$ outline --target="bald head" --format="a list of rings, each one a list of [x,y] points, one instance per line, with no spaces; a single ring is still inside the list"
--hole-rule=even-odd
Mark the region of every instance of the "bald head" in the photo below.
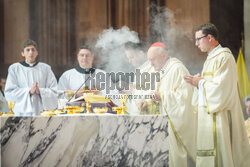
[[[166,49],[162,47],[158,46],[152,46],[154,47],[150,47],[147,53],[147,58],[148,60],[154,68],[156,72],[157,71],[160,71],[162,69],[169,57]]]

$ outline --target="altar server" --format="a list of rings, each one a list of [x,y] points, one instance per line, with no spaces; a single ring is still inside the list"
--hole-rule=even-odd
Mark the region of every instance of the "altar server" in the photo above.
[[[138,43],[128,42],[125,45],[125,54],[129,62],[135,69],[134,73],[136,70],[140,70],[141,73],[146,72],[150,68],[150,64],[148,60],[147,62],[147,57],[143,47],[142,43]],[[139,98],[139,100],[132,98],[130,99],[128,99],[127,103],[128,111],[132,114],[136,115],[139,114],[138,104],[141,100]],[[137,95],[140,94],[141,94],[141,90],[136,90],[136,86],[141,86],[143,85],[138,85],[138,83],[136,83],[136,74],[133,79],[133,83],[130,83],[129,87],[130,89],[129,91],[132,96],[132,97]]]
[[[147,114],[164,114],[168,115],[169,120],[169,124],[168,129],[170,139],[169,146],[170,153],[169,154],[169,167],[184,167],[195,164],[196,146],[196,123],[197,117],[192,106],[191,99],[193,90],[192,86],[186,83],[183,78],[184,75],[189,73],[185,66],[179,60],[168,55],[168,48],[164,44],[160,42],[155,42],[149,49],[147,53],[147,57],[152,67],[149,72],[160,72],[160,81],[157,85],[156,90],[151,90],[151,94],[153,94],[156,99],[151,99],[141,102],[140,107]]]
[[[149,62],[147,61],[147,57],[144,51],[144,49],[142,43],[138,43],[128,42],[125,45],[125,54],[129,62],[134,68],[139,69],[143,69],[149,65]]]
[[[202,75],[198,74],[193,76],[191,75],[185,75],[185,81],[198,88],[197,96],[198,114],[197,148],[197,154],[196,167],[212,167],[216,166],[221,167],[248,167],[250,163],[250,151],[249,144],[244,123],[243,114],[239,97],[239,94],[237,86],[237,70],[235,60],[230,50],[221,46],[218,41],[218,31],[214,24],[209,23],[200,26],[196,29],[195,36],[195,45],[203,52],[209,53],[203,66]]]
[[[15,106],[13,110],[16,116],[31,116],[40,115],[40,111],[51,109],[55,109],[57,106],[57,82],[55,77],[49,65],[37,61],[38,51],[36,42],[32,40],[28,40],[23,43],[21,54],[26,59],[20,63],[15,63],[10,66],[8,70],[8,74],[5,89],[5,94],[7,101],[15,102]]]

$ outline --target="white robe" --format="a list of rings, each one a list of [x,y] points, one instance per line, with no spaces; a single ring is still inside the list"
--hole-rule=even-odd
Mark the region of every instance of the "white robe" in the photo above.
[[[189,158],[194,162],[190,164],[195,164],[196,146],[197,119],[197,115],[194,113],[194,109],[192,105],[192,97],[193,87],[185,82],[183,76],[189,73],[185,66],[178,59],[170,57],[161,71],[161,80],[159,85],[158,90],[161,94],[162,99],[161,104],[162,107],[160,111],[161,114],[167,114],[169,119],[169,124],[168,128],[170,139],[169,146],[170,144],[170,150],[169,163],[170,167],[176,167],[183,166],[181,167],[189,166]]]
[[[237,72],[235,60],[231,52],[228,48],[223,48],[219,45],[209,53],[207,59],[204,64],[202,74],[203,79],[199,82],[199,91],[198,95],[199,97],[198,118],[197,147],[197,156],[196,167],[212,167],[216,166],[221,167],[246,167],[250,165],[250,152],[249,145],[244,124],[243,114],[240,102],[237,86]]]
[[[132,85],[133,89],[131,93],[131,99],[129,99],[126,105],[127,105],[129,114],[134,115],[139,115],[140,113],[139,107],[139,103],[145,99],[138,99],[138,95],[142,95],[145,94],[145,91],[141,90],[136,90],[136,84],[139,84],[136,81],[136,74],[134,77],[134,81]],[[136,68],[136,70],[140,70],[140,73],[147,72],[151,69],[151,66],[149,61],[147,61],[140,66]],[[141,85],[140,85],[138,86],[143,86]]]
[[[194,109],[191,102],[192,99],[193,87],[185,82],[183,78],[185,74],[189,74],[189,73],[185,66],[178,59],[170,57],[160,72],[160,82],[156,86],[156,90],[150,90],[145,93],[153,92],[157,90],[160,92],[162,100],[159,104],[158,110],[156,104],[158,103],[151,100],[146,100],[148,105],[148,114],[161,114],[168,115],[169,119],[169,123],[168,130],[170,138],[169,147],[170,152],[169,159],[169,167],[184,167],[188,166],[188,155],[191,160],[195,163],[196,148],[196,136],[197,120],[197,116],[194,112]],[[151,67],[148,72],[156,72]]]
[[[13,109],[15,116],[31,116],[40,115],[40,112],[44,110],[54,109],[57,108],[57,82],[55,77],[52,71],[50,66],[44,63],[39,62],[38,64],[32,67],[27,67],[19,63],[15,63],[10,66],[8,70],[8,74],[5,89],[5,96],[8,102],[9,101],[15,102],[15,106]],[[35,94],[31,95],[29,92],[34,82],[38,82],[38,86],[41,94]]]

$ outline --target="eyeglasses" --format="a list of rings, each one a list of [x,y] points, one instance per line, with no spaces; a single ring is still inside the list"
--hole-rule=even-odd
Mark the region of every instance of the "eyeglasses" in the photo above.
[[[92,55],[90,54],[79,54],[80,57],[84,57],[88,58]]]
[[[195,39],[195,42],[198,42],[203,38],[208,36],[206,35],[203,36]]]

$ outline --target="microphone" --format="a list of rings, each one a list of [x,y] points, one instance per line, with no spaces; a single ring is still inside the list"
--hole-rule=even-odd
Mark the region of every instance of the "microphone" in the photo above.
[[[81,85],[70,98],[68,101],[69,103],[71,100],[81,88],[89,79],[92,75],[92,72],[88,77]]]

